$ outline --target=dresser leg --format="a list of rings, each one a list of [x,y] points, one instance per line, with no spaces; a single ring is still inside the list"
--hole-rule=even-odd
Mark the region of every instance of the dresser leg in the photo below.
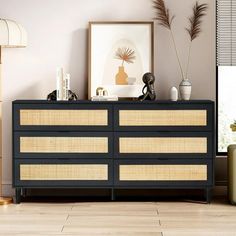
[[[205,194],[206,202],[209,204],[211,202],[212,194],[211,188],[206,188],[205,190]]]
[[[111,200],[114,201],[115,199],[115,189],[112,188],[111,191]]]
[[[21,188],[16,188],[15,191],[16,191],[15,195],[16,193],[15,200],[16,198],[15,203],[18,204],[21,202]]]
[[[27,193],[27,189],[23,188],[22,191],[22,196],[25,197],[26,197]]]

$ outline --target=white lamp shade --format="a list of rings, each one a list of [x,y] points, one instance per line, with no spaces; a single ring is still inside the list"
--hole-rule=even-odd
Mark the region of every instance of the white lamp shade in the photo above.
[[[0,46],[5,47],[26,47],[27,45],[27,34],[25,30],[21,25],[16,22],[12,20],[2,19],[0,19]]]

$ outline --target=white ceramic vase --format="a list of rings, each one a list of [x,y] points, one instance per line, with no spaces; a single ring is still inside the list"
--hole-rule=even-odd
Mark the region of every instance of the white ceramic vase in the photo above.
[[[192,85],[188,79],[183,79],[180,84],[179,87],[180,95],[182,100],[190,100],[191,97]]]
[[[172,87],[170,90],[170,100],[173,101],[177,101],[178,99],[178,91],[176,87]]]

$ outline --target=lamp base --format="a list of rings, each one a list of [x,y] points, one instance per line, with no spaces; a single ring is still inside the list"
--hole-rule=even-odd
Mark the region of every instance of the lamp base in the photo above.
[[[9,197],[0,197],[0,205],[7,205],[13,203],[13,198]]]

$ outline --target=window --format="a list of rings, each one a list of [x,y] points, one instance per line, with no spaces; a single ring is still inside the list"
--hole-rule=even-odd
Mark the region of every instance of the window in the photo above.
[[[217,0],[217,72],[217,112],[218,110],[217,119],[217,154],[226,154],[228,145],[231,144],[236,143],[236,0]]]

